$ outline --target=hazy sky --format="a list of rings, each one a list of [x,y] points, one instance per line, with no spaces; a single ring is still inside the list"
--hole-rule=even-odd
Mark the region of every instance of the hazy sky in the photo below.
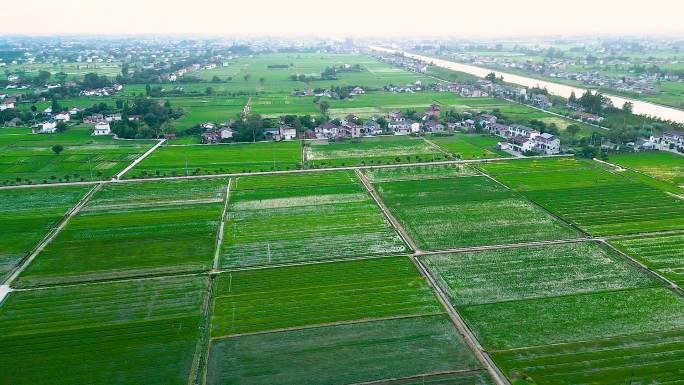
[[[614,34],[673,34],[684,35],[684,0],[479,0],[473,1],[451,0],[418,1],[396,0],[247,0],[243,1],[227,0],[117,0],[113,1],[93,0],[6,0],[0,7],[3,16],[0,25],[0,34],[163,34],[269,35],[274,36],[430,36],[487,37],[542,35]]]

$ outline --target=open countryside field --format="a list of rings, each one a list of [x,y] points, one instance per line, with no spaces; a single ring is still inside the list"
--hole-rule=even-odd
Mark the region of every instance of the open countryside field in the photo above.
[[[14,130],[6,133],[5,129],[0,129],[0,185],[37,183],[50,183],[67,181],[96,180],[108,179],[123,169],[155,144],[156,141],[148,140],[138,141],[116,140],[110,137],[92,137],[88,127],[72,127],[64,133],[47,135],[31,134],[29,129],[24,129],[20,135]],[[57,155],[50,149],[54,145],[61,145],[65,149]]]
[[[307,166],[312,168],[321,167],[356,166],[360,165],[389,164],[447,160],[450,158],[444,151],[421,138],[405,136],[381,136],[379,137],[352,139],[336,142],[319,142],[306,143],[304,149]]]
[[[236,179],[231,192],[230,203],[225,224],[225,235],[221,249],[221,266],[226,267],[278,264],[292,262],[394,254],[406,251],[406,247],[351,170],[335,172],[286,175],[241,177]]]
[[[428,139],[449,152],[458,159],[484,159],[510,156],[511,155],[500,150],[496,149],[497,143],[501,141],[501,138],[491,136],[479,135],[472,135],[456,133],[454,135],[446,136],[429,136]]]
[[[214,253],[217,228],[221,216],[227,183],[224,178],[198,181],[173,181],[115,184],[108,184],[101,189],[19,277],[18,286],[28,286],[64,283],[183,272],[196,272],[210,269]]]
[[[201,175],[227,173],[238,173],[281,170],[293,170],[301,167],[301,145],[297,140],[288,142],[271,142],[207,145],[166,145],[159,148],[126,174],[126,178],[140,178],[162,176],[172,176]]]
[[[533,299],[461,307],[459,310],[484,346],[489,349],[499,350],[600,339],[625,335],[651,333],[680,330],[684,327],[684,297],[662,287],[632,289]]]
[[[228,335],[346,321],[414,315],[436,314],[443,311],[425,281],[408,257],[391,257],[333,263],[325,263],[279,268],[241,271],[222,274],[218,277],[212,317],[212,337],[218,337]]]
[[[491,163],[480,165],[482,170],[548,210],[592,235],[626,234],[643,232],[684,229],[684,201],[643,182],[627,173],[610,172],[585,161],[578,161],[567,158],[548,160],[527,160],[512,162]]]
[[[613,252],[597,243],[572,243],[565,244],[453,254],[432,255],[421,257],[425,265],[435,277],[454,305],[460,306],[583,293],[614,290],[626,288],[651,287],[657,285],[655,281],[623,260]]]
[[[419,384],[420,377],[428,374],[472,370],[479,374],[465,384],[482,384],[487,383],[479,364],[447,317],[443,315],[436,315],[311,328],[299,330],[224,338],[212,340],[208,368],[208,384],[232,384],[247,383],[255,385],[264,384],[297,385],[307,383],[324,385],[361,383],[414,376]]]
[[[42,384],[69,385],[80,383],[134,385],[145,383],[172,384],[184,385],[188,383],[192,370],[199,331],[201,308],[207,289],[208,279],[203,277],[169,278],[55,288],[11,293],[0,308],[0,343],[3,347],[0,353],[0,383],[26,385]]]
[[[519,349],[492,353],[494,360],[504,373],[508,373],[513,379],[525,379],[538,385],[599,383],[604,384],[648,383],[679,384],[684,376],[684,369],[682,365],[684,346],[684,332],[680,329],[672,331],[629,335],[597,340]]]
[[[684,186],[684,156],[662,151],[655,152],[645,152],[625,154],[619,154],[611,155],[610,161],[621,166],[643,172],[654,177],[674,184],[680,186]]]
[[[88,186],[70,186],[68,187],[55,187],[48,192],[40,189],[28,189],[0,190],[0,235],[0,283],[4,281],[5,275],[24,257],[54,228],[61,219],[92,187]]]
[[[578,233],[508,189],[483,176],[466,176],[452,178],[408,180],[374,183],[373,185],[394,216],[398,219],[421,248],[435,250],[469,246],[512,243],[577,237]]]
[[[663,276],[679,285],[680,287],[684,286],[684,235],[672,235],[668,236],[646,237],[614,240],[610,243],[626,254],[632,257]]]

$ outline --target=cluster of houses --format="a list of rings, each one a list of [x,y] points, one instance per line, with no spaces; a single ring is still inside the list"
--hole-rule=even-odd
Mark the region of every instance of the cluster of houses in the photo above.
[[[215,63],[211,63],[203,65],[196,63],[187,67],[179,69],[175,71],[168,73],[161,74],[160,77],[163,80],[174,82],[180,77],[184,76],[187,73],[198,71],[203,69],[205,70],[209,70],[217,68],[217,66]]]
[[[111,96],[122,90],[123,86],[120,84],[113,84],[112,86],[108,87],[93,89],[82,90],[79,94],[81,96]]]
[[[483,114],[480,118],[483,130],[492,134],[507,139],[499,143],[499,148],[505,151],[521,154],[529,152],[535,152],[547,155],[551,155],[561,153],[560,140],[554,135],[547,133],[541,133],[534,129],[521,125],[506,125],[497,123],[497,117],[493,115]]]
[[[579,72],[566,70],[565,68],[588,64],[586,59],[554,59],[540,63],[530,60],[523,61],[502,57],[472,55],[464,53],[457,53],[452,56],[458,61],[470,63],[475,65],[487,67],[497,67],[505,69],[523,70],[540,74],[546,77],[571,80],[598,87],[609,87],[621,91],[642,94],[654,94],[659,90],[653,85],[660,81],[684,81],[683,79],[676,75],[665,73],[643,73],[632,76],[609,76],[602,74],[598,71]],[[598,60],[596,64],[608,66],[616,65],[633,66],[633,62],[618,60]],[[658,64],[671,63],[665,61]],[[655,63],[647,63],[651,65]]]
[[[299,97],[323,97],[333,99],[339,99],[339,95],[335,92],[331,90],[327,89],[316,91],[309,88],[304,90],[296,90],[291,93],[292,96]],[[365,90],[360,86],[356,86],[349,91],[349,94],[353,96],[365,94]]]
[[[216,124],[209,122],[204,123],[200,125],[205,131],[201,136],[202,143],[209,144],[215,144],[223,141],[232,139],[234,132],[231,127],[234,121],[230,120],[217,126]]]
[[[380,54],[376,52],[373,52],[374,56],[379,60],[392,65],[404,68],[410,71],[418,73],[427,73],[429,66],[425,63],[421,61],[410,58],[402,55],[390,54]]]
[[[684,153],[684,132],[670,131],[665,131],[662,135],[656,136],[651,136],[648,141],[641,145],[641,149],[647,149],[667,151],[671,152]]]

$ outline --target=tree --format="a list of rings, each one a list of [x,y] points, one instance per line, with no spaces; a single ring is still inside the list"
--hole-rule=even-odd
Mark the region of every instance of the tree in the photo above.
[[[327,115],[327,113],[330,107],[330,105],[328,101],[324,101],[319,104],[319,108],[321,112],[323,115]]]
[[[205,94],[206,92],[206,95],[210,96],[214,94],[214,90],[213,88],[209,86],[210,87],[206,87]]]
[[[573,89],[568,99],[569,103],[572,104],[576,104],[577,102],[577,98],[575,93]]]
[[[571,124],[567,126],[566,130],[571,136],[575,136],[581,131],[581,127],[579,125],[575,124]]]
[[[243,76],[244,81],[247,82],[251,77],[251,75],[249,74],[247,74]]]
[[[58,144],[54,145],[53,145],[51,149],[56,154],[60,154],[64,149],[65,148],[61,145]]]
[[[148,84],[146,84],[145,89],[146,95],[149,96],[150,96],[151,88],[152,87]]]
[[[56,99],[52,99],[51,104],[51,108],[53,113],[56,113],[61,111],[61,107],[57,100]]]
[[[633,103],[628,101],[626,101],[623,106],[622,109],[624,112],[631,114],[633,111]]]
[[[485,79],[491,81],[491,82],[495,82],[497,80],[496,76],[494,72],[491,72],[485,76]]]
[[[219,76],[215,75],[214,75],[212,79],[213,84],[214,83],[218,83],[222,81],[221,80]]]

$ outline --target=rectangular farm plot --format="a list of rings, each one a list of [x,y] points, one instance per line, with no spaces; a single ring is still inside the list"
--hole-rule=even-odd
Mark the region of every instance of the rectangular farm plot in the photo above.
[[[407,257],[393,257],[352,261],[241,271],[218,275],[212,318],[212,336],[217,337],[221,336],[312,325],[365,319],[441,313],[442,309],[424,279]]]
[[[226,179],[109,184],[93,196],[92,200],[79,212],[20,276],[17,284],[21,286],[42,285],[149,275],[202,271],[210,268],[215,248],[215,240],[224,202],[227,183]]]
[[[556,384],[638,384],[678,384],[684,377],[684,331],[680,330],[664,332],[637,334],[597,340],[513,350],[493,353],[492,355],[497,365],[509,378],[525,380],[539,385]]]
[[[684,286],[684,234],[672,235],[652,237],[623,239],[609,241],[615,246],[626,254],[641,262],[650,269],[655,271],[679,285],[680,287]]]
[[[372,183],[411,180],[436,179],[450,177],[473,176],[482,175],[479,171],[465,164],[433,164],[431,165],[405,167],[389,167],[366,169],[363,172],[364,176]]]
[[[408,250],[387,220],[382,215],[380,210],[351,171],[341,171],[315,177],[297,175],[261,176],[241,177],[237,179],[231,193],[229,208],[225,222],[225,231],[221,252],[221,267],[265,265],[304,261],[345,258],[400,253]],[[322,185],[317,184],[322,178],[340,178],[336,185],[329,180]]]
[[[404,136],[383,136],[379,137],[355,139],[338,142],[310,143],[304,147],[306,163],[308,167],[328,167],[382,164],[395,164],[417,162],[425,162],[445,160],[450,158],[443,150],[429,143],[423,139]]]
[[[270,142],[206,145],[169,145],[160,147],[129,172],[125,177],[132,178],[141,178],[161,176],[175,176],[257,172],[280,170],[292,170],[300,168],[301,162],[301,146],[299,141],[291,141],[287,142]]]
[[[578,233],[505,187],[483,176],[414,180],[374,183],[375,188],[384,202],[393,214],[405,227],[408,232],[422,249],[442,249],[480,245],[499,244],[578,237]]]
[[[622,260],[619,256],[600,244],[591,242],[492,250],[466,253],[431,255],[420,258],[456,307],[477,304],[605,291],[627,288],[650,287],[659,284],[644,273]]]
[[[0,346],[0,383],[22,385],[46,384],[63,385],[81,384],[134,385],[148,383],[187,385],[191,373],[200,331],[201,310],[207,291],[208,280],[203,277],[141,280],[114,283],[83,285],[27,291],[12,292],[0,308]]]
[[[488,349],[499,350],[600,339],[632,334],[653,333],[684,329],[684,298],[668,289],[660,287],[650,288],[632,289],[505,302],[467,306],[458,309],[482,344]]]
[[[523,194],[531,200],[592,235],[627,234],[680,229],[684,228],[684,201],[670,195],[666,192],[648,185],[621,173],[611,173],[587,163],[563,159],[534,164],[531,170],[509,167],[505,163],[481,165],[483,170],[498,180]],[[515,165],[523,166],[525,162],[514,161]]]
[[[93,186],[68,186],[70,187],[35,188],[0,190],[0,248],[0,284],[4,279],[6,274],[44,238],[57,224],[64,215],[90,190]]]
[[[212,340],[208,366],[208,385],[248,383],[254,385],[288,384],[297,385],[308,383],[323,385],[361,383],[407,377],[419,377],[423,375],[475,370],[482,370],[479,364],[446,315],[436,315],[311,328],[291,331],[250,335]]]

